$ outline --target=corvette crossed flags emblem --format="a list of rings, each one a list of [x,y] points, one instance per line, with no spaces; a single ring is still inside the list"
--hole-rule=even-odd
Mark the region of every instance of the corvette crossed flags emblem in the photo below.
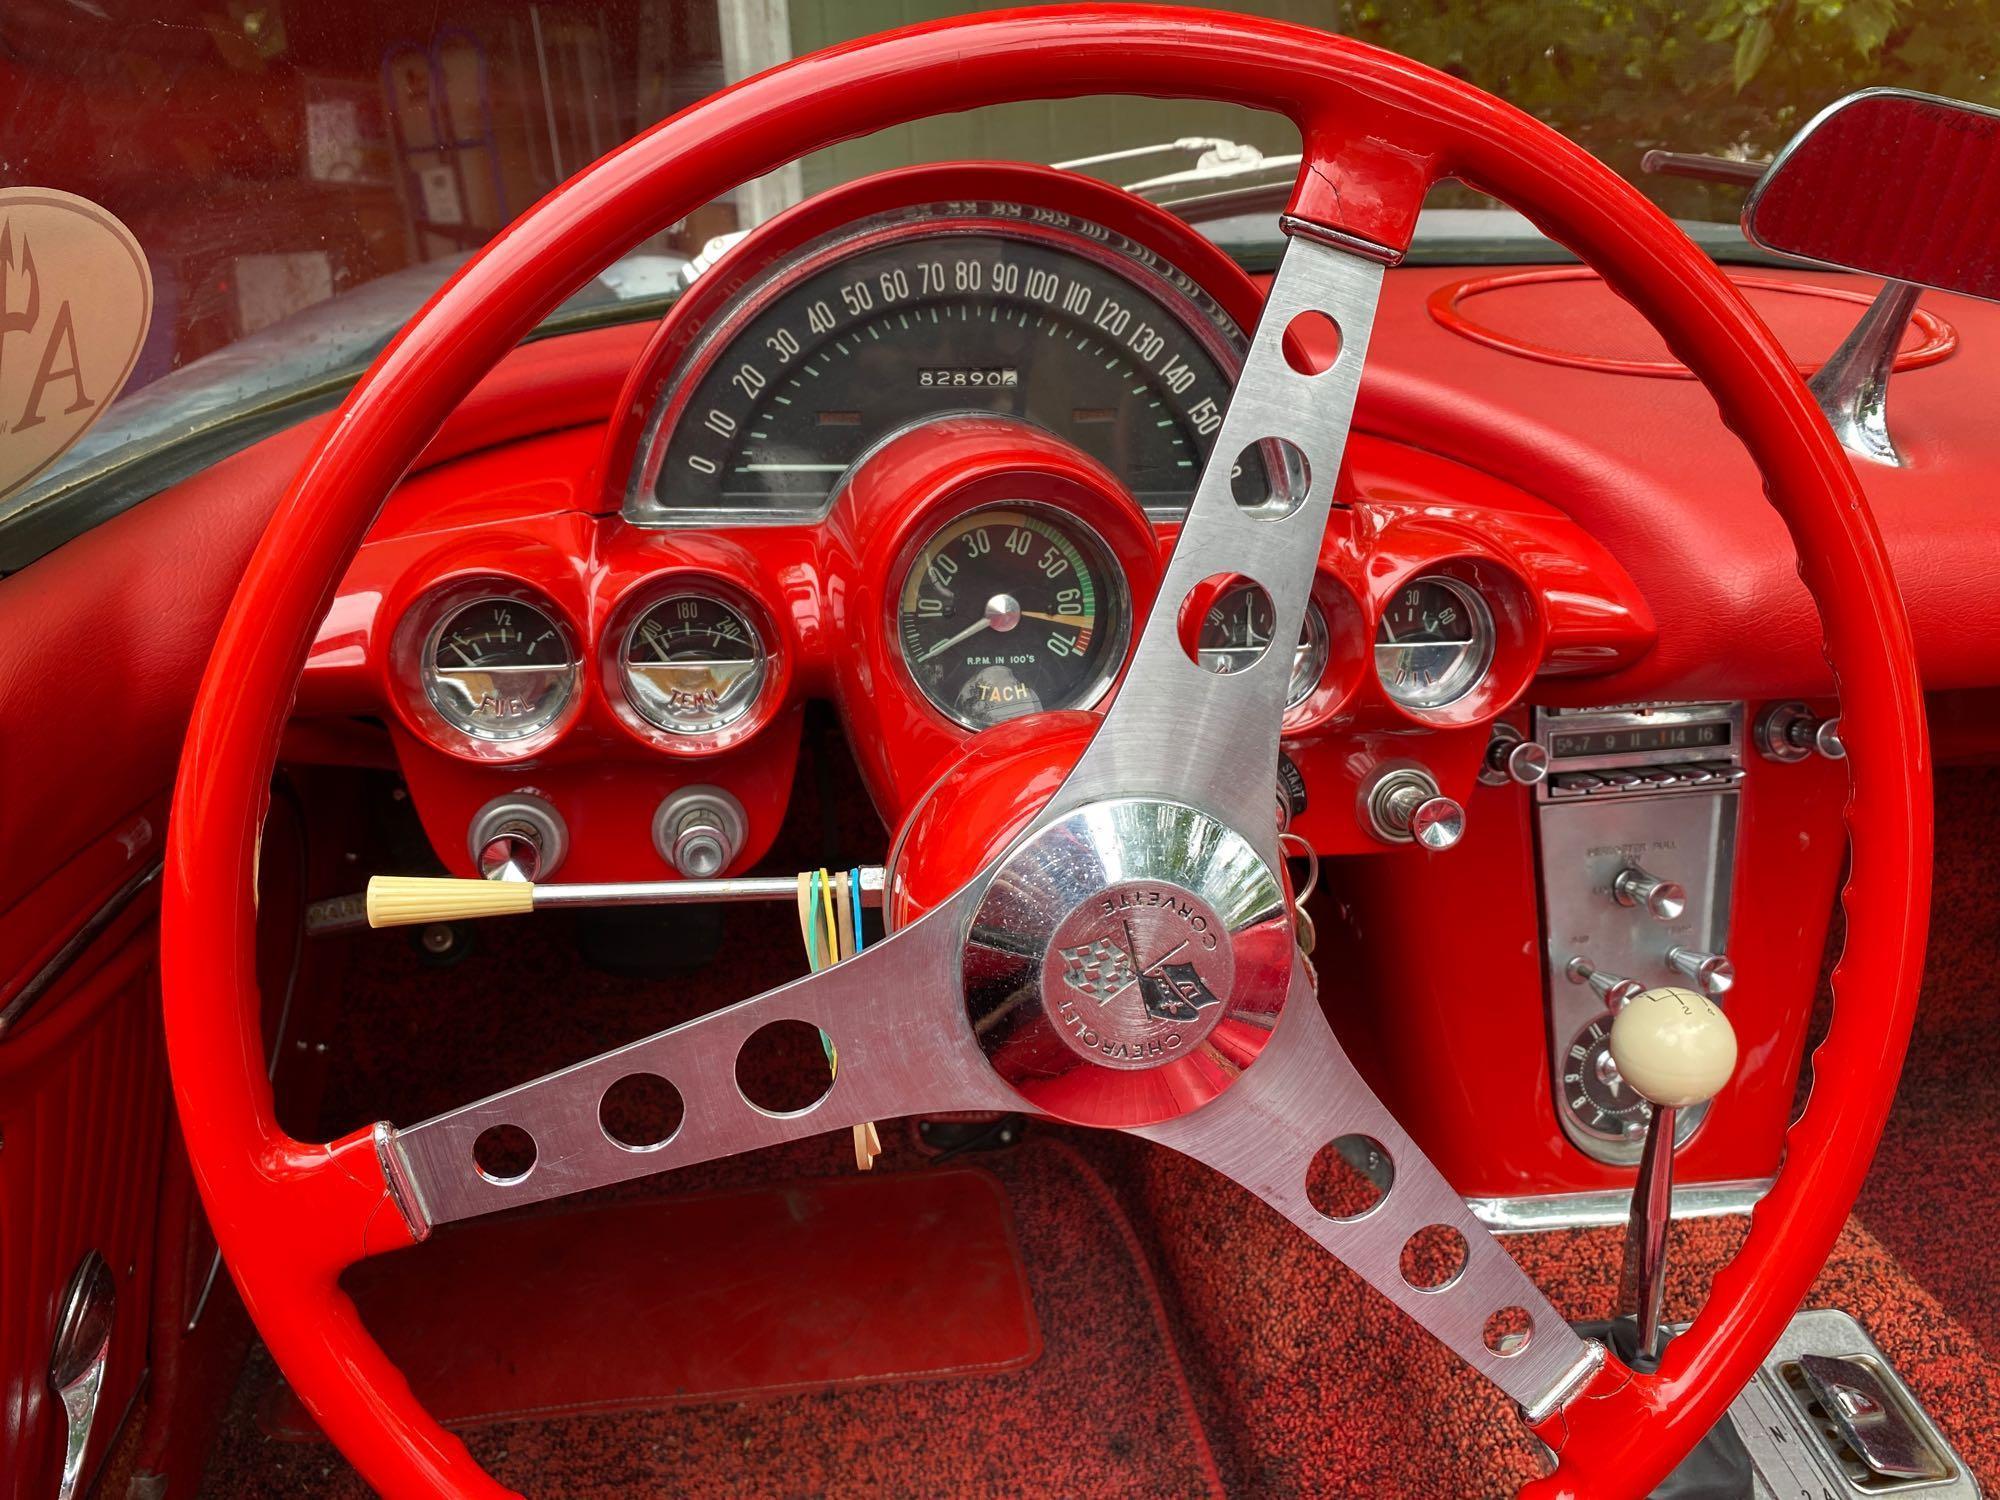
[[[1145,1012],[1157,1020],[1186,1023],[1199,1019],[1200,1010],[1222,1002],[1203,982],[1194,964],[1166,962],[1171,953],[1140,970],[1130,948],[1105,935],[1081,946],[1059,949],[1065,964],[1064,981],[1102,1007],[1133,984],[1139,985]],[[1128,926],[1127,943],[1132,942]]]

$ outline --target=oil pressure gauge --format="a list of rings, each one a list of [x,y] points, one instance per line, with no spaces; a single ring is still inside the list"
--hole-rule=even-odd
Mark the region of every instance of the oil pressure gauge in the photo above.
[[[425,637],[420,673],[426,699],[449,725],[481,741],[508,742],[527,738],[555,722],[572,699],[578,676],[578,660],[566,630],[547,612],[516,597],[491,596],[472,599],[446,611]]]
[[[626,631],[619,663],[629,704],[650,724],[675,735],[701,735],[720,730],[740,719],[755,703],[766,676],[769,655],[754,624],[743,610],[710,592],[687,590],[666,595],[643,611]]]

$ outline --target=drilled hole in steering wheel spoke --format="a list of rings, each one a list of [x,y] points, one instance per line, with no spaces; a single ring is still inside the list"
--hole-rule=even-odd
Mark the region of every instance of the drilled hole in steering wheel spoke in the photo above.
[[[1532,1316],[1525,1308],[1518,1306],[1507,1306],[1489,1315],[1484,1324],[1483,1341],[1488,1351],[1501,1358],[1511,1358],[1525,1351],[1533,1337],[1534,1327]]]
[[[1322,375],[1338,361],[1343,343],[1339,324],[1322,310],[1308,309],[1295,315],[1286,326],[1281,343],[1286,362],[1295,373],[1309,377]]]
[[[1215,574],[1190,587],[1182,603],[1177,624],[1182,648],[1193,662],[1206,671],[1222,677],[1246,671],[1264,657],[1272,641],[1274,609],[1271,595],[1261,584],[1240,574]]]
[[[535,1139],[525,1130],[513,1124],[497,1124],[484,1129],[473,1142],[472,1155],[475,1168],[482,1178],[497,1186],[512,1186],[524,1181],[534,1169],[538,1154]]]
[[[1464,1236],[1456,1227],[1443,1224],[1431,1224],[1411,1235],[1402,1248],[1399,1266],[1404,1281],[1415,1290],[1430,1292],[1442,1291],[1453,1285],[1464,1272],[1470,1256]]]
[[[599,1123],[607,1139],[624,1151],[643,1152],[657,1150],[670,1142],[680,1129],[686,1113],[680,1093],[667,1079],[651,1073],[632,1073],[621,1078],[606,1090],[599,1103]]]
[[[789,1019],[769,1022],[747,1037],[738,1053],[735,1068],[737,1086],[747,1103],[772,1115],[793,1115],[812,1109],[831,1092],[837,1060],[837,1044],[823,1031],[803,1020]]]
[[[1322,1147],[1307,1166],[1306,1183],[1307,1199],[1321,1215],[1339,1222],[1355,1221],[1377,1210],[1393,1187],[1395,1172],[1393,1160],[1381,1143],[1366,1135],[1348,1133]]]
[[[1268,437],[1245,446],[1238,455],[1231,471],[1231,491],[1241,512],[1257,520],[1281,520],[1293,514],[1306,501],[1311,481],[1310,465],[1303,451],[1295,444],[1281,437]]]

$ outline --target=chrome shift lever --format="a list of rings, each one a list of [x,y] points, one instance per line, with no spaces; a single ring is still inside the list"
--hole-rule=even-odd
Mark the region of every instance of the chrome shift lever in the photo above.
[[[1737,1059],[1737,1042],[1729,1020],[1711,1000],[1686,988],[1666,987],[1638,994],[1619,1013],[1610,1031],[1609,1051],[1624,1080],[1652,1106],[1628,1227],[1624,1281],[1635,1307],[1640,1358],[1649,1362],[1658,1359],[1671,1210],[1672,1166],[1677,1111],[1709,1101],[1729,1079]]]

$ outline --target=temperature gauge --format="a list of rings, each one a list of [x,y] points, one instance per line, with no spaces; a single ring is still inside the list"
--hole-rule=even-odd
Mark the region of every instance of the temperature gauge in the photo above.
[[[515,597],[484,597],[450,610],[428,634],[420,670],[427,699],[445,721],[465,733],[485,741],[505,742],[527,738],[554,722],[572,699],[577,679],[577,659],[566,631],[546,612]]]
[[[670,594],[645,610],[626,633],[621,659],[626,694],[633,708],[650,723],[673,734],[694,735],[714,732],[740,719],[754,704],[765,679],[769,657],[756,629],[744,612],[712,594],[688,591]]]

